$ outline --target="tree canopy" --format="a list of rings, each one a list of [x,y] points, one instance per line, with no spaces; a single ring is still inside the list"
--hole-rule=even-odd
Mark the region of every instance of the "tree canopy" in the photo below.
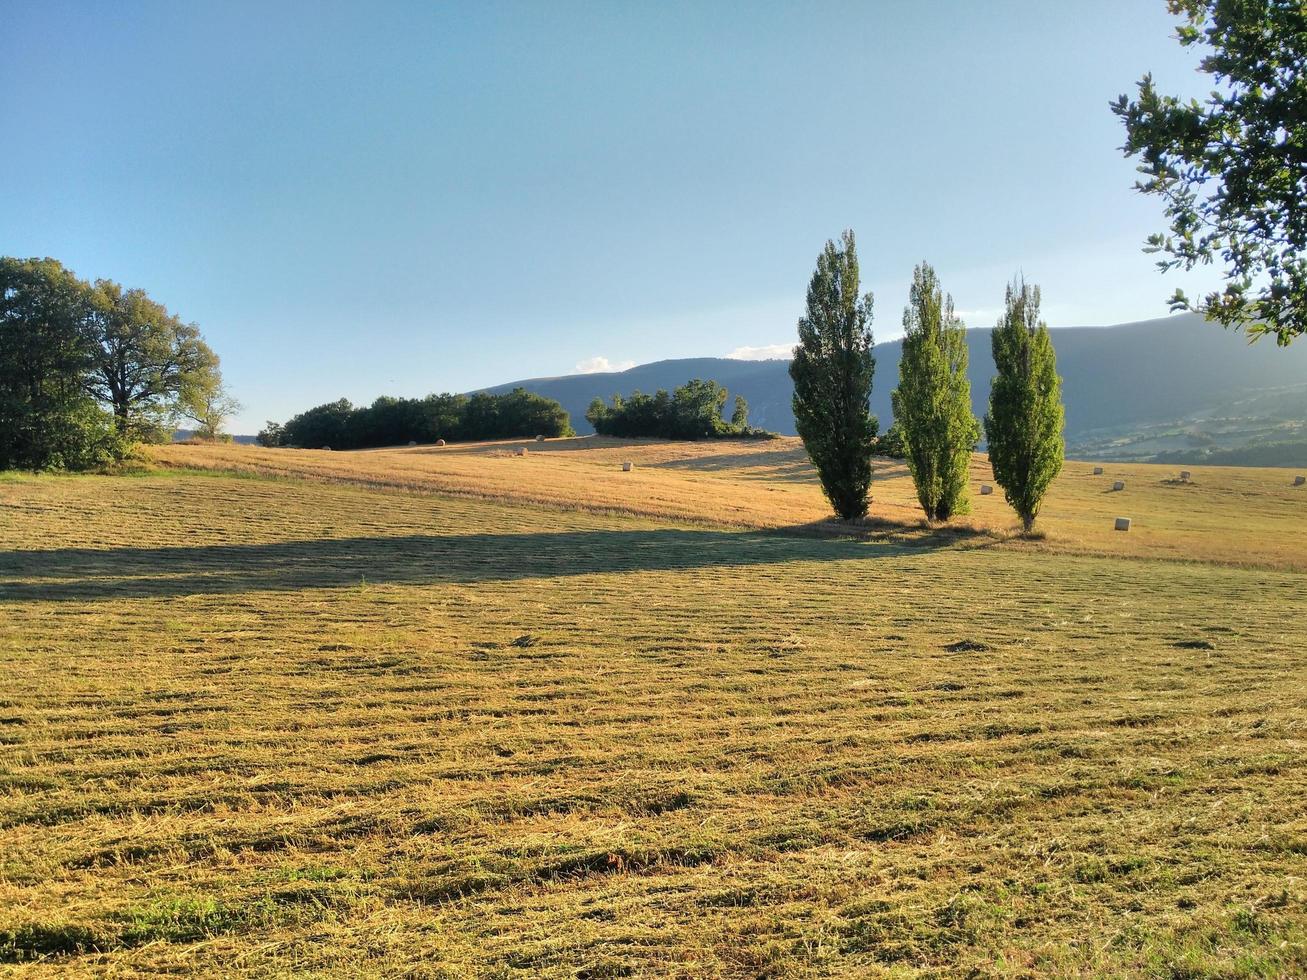
[[[86,385],[93,366],[93,338],[87,323],[86,286],[57,260],[1,258],[0,263],[0,469],[74,469],[100,465],[123,453],[124,446],[115,433],[111,417],[98,406]]]
[[[120,435],[137,439],[155,437],[180,415],[190,417],[217,398],[221,383],[217,357],[200,336],[197,326],[184,322],[140,289],[125,289],[115,281],[99,280],[88,291],[94,369],[88,377],[88,388],[98,399],[111,406]]]
[[[909,303],[903,314],[904,337],[899,368],[899,384],[892,396],[895,425],[900,427],[903,447],[921,506],[929,520],[944,520],[966,512],[970,456],[979,439],[980,427],[972,412],[965,327],[955,314],[952,297],[943,292],[934,269],[924,262],[915,268]]]
[[[1170,11],[1185,18],[1176,31],[1180,45],[1205,49],[1201,67],[1217,86],[1203,102],[1159,94],[1149,74],[1139,84],[1136,100],[1122,95],[1112,106],[1128,133],[1123,152],[1140,158],[1138,191],[1162,198],[1170,229],[1149,237],[1146,251],[1164,256],[1157,263],[1162,272],[1216,262],[1224,263],[1225,287],[1193,302],[1178,288],[1170,301],[1173,310],[1192,309],[1228,327],[1241,327],[1253,337],[1270,332],[1282,346],[1307,331],[1307,5],[1298,0],[1169,0]]]
[[[873,295],[860,295],[859,268],[853,231],[844,231],[839,245],[828,240],[808,286],[806,315],[798,321],[799,344],[795,349],[789,372],[794,383],[793,407],[797,430],[821,479],[823,489],[840,519],[851,520],[866,515],[871,474],[870,460],[879,423],[870,413],[869,402],[875,366],[872,331]]]
[[[359,449],[404,444],[410,442],[431,443],[441,439],[459,441],[570,436],[573,432],[567,412],[555,401],[519,388],[500,396],[481,392],[473,395],[433,394],[420,399],[381,396],[368,406],[353,406],[346,398],[314,407],[280,425],[271,422],[258,436],[263,445],[293,446],[303,448]]]
[[[742,397],[736,397],[731,421],[723,419],[723,411],[728,398],[728,390],[713,380],[693,379],[670,393],[662,389],[651,395],[637,391],[626,397],[614,394],[611,405],[596,397],[586,412],[586,418],[600,435],[623,437],[649,437],[686,440],[771,435],[748,426],[748,405]]]
[[[1040,290],[1019,280],[1007,287],[1004,314],[991,334],[992,350],[997,373],[991,385],[989,410],[983,421],[994,478],[1004,490],[1005,498],[1017,513],[1027,534],[1032,528],[1048,486],[1061,470],[1064,454],[1064,411],[1061,399],[1061,381],[1056,371],[1056,358],[1047,324],[1040,319]]]

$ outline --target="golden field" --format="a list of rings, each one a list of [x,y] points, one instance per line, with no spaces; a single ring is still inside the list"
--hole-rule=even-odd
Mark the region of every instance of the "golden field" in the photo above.
[[[982,498],[956,532],[921,527],[901,468],[881,467],[871,525],[837,534],[795,441],[683,445],[583,439],[534,444],[401,449],[359,453],[181,446],[151,450],[159,467],[128,476],[0,478],[0,973],[17,976],[302,975],[330,977],[1307,976],[1307,494],[1286,471],[1195,469],[1189,487],[1154,466],[1068,464],[1042,515],[1043,540],[1019,541],[1001,495]],[[1128,535],[1110,530],[1116,514],[1135,519]]]
[[[272,450],[243,446],[179,445],[150,448],[153,459],[166,466],[354,483],[365,486],[464,495],[500,502],[533,503],[756,529],[803,529],[809,525],[826,525],[833,517],[798,438],[747,441],[663,442],[590,438],[401,448],[354,452]],[[1094,464],[1069,460],[1047,496],[1038,526],[1042,542],[1012,541],[1020,526],[999,490],[981,497],[979,485],[994,482],[983,453],[973,456],[972,513],[949,526],[983,540],[1007,540],[1007,546],[1087,554],[1135,556],[1307,570],[1307,488],[1292,486],[1293,471],[1267,468],[1190,467],[1191,481],[1179,481],[1180,467],[1106,462],[1103,475],[1093,476]],[[879,460],[873,468],[873,529],[920,538],[924,523],[906,467],[899,461]],[[1113,531],[1116,516],[1130,517],[1134,525],[1128,534]],[[633,472],[621,473],[620,463],[633,461]],[[1111,490],[1117,479],[1126,483],[1124,492]]]

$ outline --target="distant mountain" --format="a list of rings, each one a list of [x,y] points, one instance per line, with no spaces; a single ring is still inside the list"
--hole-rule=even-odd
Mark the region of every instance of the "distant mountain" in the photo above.
[[[1059,328],[1052,332],[1064,387],[1069,451],[1103,458],[1146,459],[1164,453],[1192,450],[1195,455],[1265,443],[1288,444],[1307,439],[1307,341],[1282,349],[1267,339],[1250,345],[1244,335],[1226,331],[1194,314],[1108,327]],[[787,360],[744,361],[721,358],[663,360],[622,371],[525,380],[486,389],[498,394],[520,386],[558,400],[570,413],[577,432],[591,431],[583,416],[594,397],[673,388],[693,378],[713,379],[749,401],[751,424],[786,434],[795,434]],[[990,350],[990,328],[968,330],[973,410],[983,416],[994,368]],[[871,406],[886,428],[891,421],[890,392],[896,385],[901,342],[876,345],[877,364]],[[1153,432],[1141,442],[1136,438],[1147,429]],[[1210,431],[1219,428],[1225,435],[1213,438]]]

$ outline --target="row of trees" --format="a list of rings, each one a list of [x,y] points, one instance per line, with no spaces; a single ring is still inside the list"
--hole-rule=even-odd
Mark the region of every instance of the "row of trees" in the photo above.
[[[875,367],[872,330],[873,296],[860,294],[860,276],[854,234],[846,230],[839,243],[827,242],[809,286],[806,315],[798,322],[799,342],[789,369],[795,385],[793,408],[797,427],[834,509],[844,521],[866,515],[877,424],[868,407]],[[930,521],[943,521],[968,511],[969,459],[979,442],[981,426],[972,413],[965,328],[932,268],[924,262],[916,268],[903,322],[905,333],[897,388],[892,394],[895,418],[893,441],[906,458],[922,509]],[[1054,351],[1047,325],[1039,319],[1039,288],[1017,281],[1007,288],[1004,312],[991,336],[996,371],[984,425],[993,474],[1028,533],[1034,525],[1044,493],[1062,466],[1064,417]]]
[[[670,392],[660,389],[652,396],[637,390],[627,398],[615,394],[610,405],[597,397],[586,411],[586,419],[600,435],[624,437],[655,437],[675,439],[761,437],[771,434],[749,426],[747,401],[741,396],[736,396],[730,421],[722,416],[729,396],[728,390],[713,380],[694,379]]]
[[[572,436],[569,413],[556,401],[518,387],[508,394],[433,394],[421,399],[379,397],[369,406],[353,406],[346,398],[307,410],[282,425],[271,422],[257,436],[263,446],[346,449],[374,448],[411,442],[430,443],[443,439],[454,441]]]
[[[108,280],[86,283],[56,260],[0,257],[0,469],[75,469],[101,465],[123,455],[131,442],[163,439],[179,419],[196,422],[201,434],[215,436],[237,406],[223,388],[218,357],[204,342],[196,326],[183,321],[145,293]]]

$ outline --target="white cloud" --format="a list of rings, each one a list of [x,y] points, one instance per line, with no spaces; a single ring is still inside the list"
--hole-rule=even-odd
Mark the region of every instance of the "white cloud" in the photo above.
[[[795,343],[786,343],[756,346],[739,346],[724,356],[729,359],[752,360],[785,359],[791,359]]]
[[[616,362],[610,362],[605,356],[595,356],[578,362],[575,366],[575,371],[580,374],[605,373],[625,371],[635,366],[635,361],[627,360]]]

